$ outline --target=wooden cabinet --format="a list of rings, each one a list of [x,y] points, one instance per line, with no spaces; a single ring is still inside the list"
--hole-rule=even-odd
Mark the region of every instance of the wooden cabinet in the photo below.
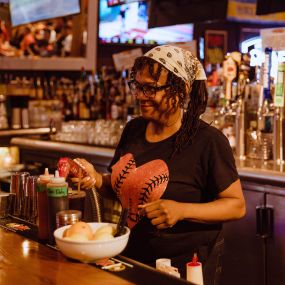
[[[255,285],[265,284],[272,285],[285,285],[285,197],[282,188],[266,185],[251,184],[250,188],[245,183],[243,186],[247,209],[247,214],[242,220],[227,223],[224,225],[225,243],[225,252],[224,256],[222,280],[221,285],[238,285],[242,284]],[[269,238],[264,242],[262,238],[256,234],[256,206],[263,205],[264,199],[266,195],[267,205],[273,206],[274,216],[273,231],[273,236]],[[267,272],[267,284],[265,281],[265,269]]]
[[[285,284],[285,197],[275,195],[267,194],[267,200],[269,205],[273,205],[274,209],[274,227],[273,238],[269,239],[267,244],[268,248],[268,258],[267,262],[268,268],[268,284],[273,285],[281,285]]]

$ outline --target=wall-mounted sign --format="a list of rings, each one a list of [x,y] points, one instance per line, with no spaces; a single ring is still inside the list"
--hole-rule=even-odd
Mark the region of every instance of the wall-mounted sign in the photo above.
[[[225,54],[226,54],[227,50],[227,33],[226,31],[214,30],[207,30],[205,33],[205,65],[212,64],[218,64],[223,62]]]
[[[260,16],[256,15],[256,10],[257,6],[256,4],[256,0],[228,0],[228,5],[227,18],[231,20],[251,22],[258,23],[285,23],[285,12],[282,12],[264,15]],[[279,0],[282,1],[284,0]]]
[[[278,51],[285,50],[285,27],[280,27],[276,28],[266,29],[261,29],[260,32],[261,37],[262,41],[262,48],[264,49],[267,47],[271,47],[273,50]]]
[[[197,41],[195,40],[191,40],[193,41],[182,42],[178,42],[170,43],[171,45],[179,47],[189,51],[194,55],[197,56]]]
[[[122,71],[128,69],[130,69],[133,65],[136,58],[143,55],[142,49],[140,48],[134,48],[136,49],[127,50],[119,53],[113,54],[113,59],[115,67],[117,71]]]

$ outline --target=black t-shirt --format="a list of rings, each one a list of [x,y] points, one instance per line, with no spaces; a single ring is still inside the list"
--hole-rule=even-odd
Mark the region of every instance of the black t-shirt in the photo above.
[[[146,120],[141,117],[132,120],[127,124],[124,130],[109,169],[112,172],[112,166],[124,155],[131,153],[135,161],[136,167],[157,159],[162,160],[166,163],[169,171],[169,180],[166,189],[160,199],[167,199],[185,203],[203,203],[215,200],[218,194],[227,188],[238,179],[238,176],[232,151],[227,138],[218,130],[204,122],[200,121],[199,128],[191,144],[185,147],[182,151],[171,158],[175,138],[175,134],[168,138],[159,142],[151,143],[145,139],[145,135],[147,124]],[[142,218],[132,229],[128,246],[125,254],[132,258],[139,260],[146,263],[153,263],[157,258],[166,257],[171,258],[195,251],[202,245],[210,245],[216,238],[221,228],[221,223],[213,224],[200,223],[187,221],[180,221],[170,229],[158,231],[150,222],[147,218]],[[174,245],[176,249],[172,249]]]

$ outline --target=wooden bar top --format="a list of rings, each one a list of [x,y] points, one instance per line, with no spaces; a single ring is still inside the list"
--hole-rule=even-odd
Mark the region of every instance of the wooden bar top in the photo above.
[[[92,264],[86,264],[76,261],[67,258],[56,249],[27,238],[21,234],[11,231],[4,225],[0,223],[0,284],[5,285],[92,285],[96,284],[121,285],[140,284],[138,285],[161,284],[166,285],[193,284],[182,278],[177,278],[171,275],[157,270],[151,267],[131,259],[121,256],[115,257],[121,259],[119,261],[128,265],[122,272],[111,272],[99,268]]]
[[[113,274],[90,265],[66,259],[60,252],[41,244],[23,237],[15,233],[6,230],[0,227],[0,284],[3,285],[46,285],[79,285],[110,284],[114,285],[118,284],[123,285],[135,284],[120,277]]]

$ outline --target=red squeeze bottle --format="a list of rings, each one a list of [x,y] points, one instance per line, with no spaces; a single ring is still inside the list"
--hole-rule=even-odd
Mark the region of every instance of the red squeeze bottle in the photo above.
[[[67,157],[62,157],[64,158],[60,158],[58,162],[58,169],[60,177],[65,177],[65,178],[70,174],[75,177],[78,177],[79,179],[80,173],[80,168],[82,171],[82,175],[83,177],[88,175],[83,167],[81,167],[77,161]]]
[[[54,175],[49,174],[48,168],[45,168],[45,173],[42,175],[40,175],[37,181],[37,190],[38,210],[38,222],[37,220],[38,228],[38,236],[39,240],[47,240],[49,235],[48,214],[48,206],[47,187],[47,183],[49,183],[51,179]]]
[[[198,285],[203,285],[203,280],[202,265],[198,260],[197,253],[194,253],[194,255],[191,262],[188,262],[186,265],[186,279],[191,282]]]
[[[67,178],[68,174],[69,176],[70,168],[70,163],[71,159],[67,157],[62,157],[64,158],[60,158],[57,165],[60,177],[64,177]]]

